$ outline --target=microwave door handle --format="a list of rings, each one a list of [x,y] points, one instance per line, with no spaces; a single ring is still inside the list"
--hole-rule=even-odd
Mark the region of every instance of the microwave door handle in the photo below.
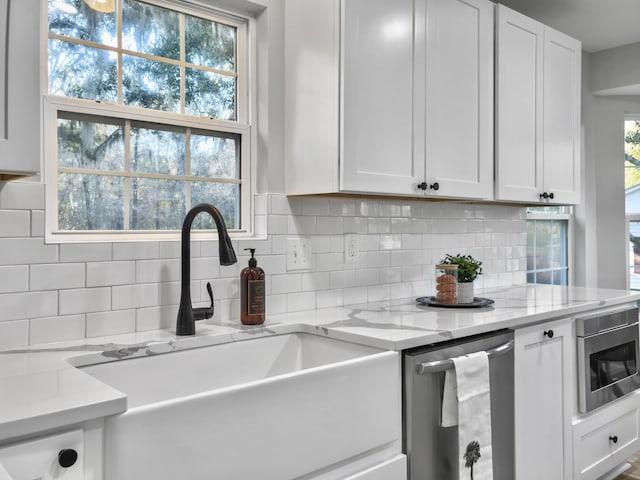
[[[454,367],[453,360],[451,359],[444,359],[435,361],[419,363],[416,367],[416,373],[421,375],[441,372],[445,371]],[[514,344],[514,340],[510,340],[501,345],[486,351],[488,358],[491,359],[497,357],[506,353],[513,349]]]

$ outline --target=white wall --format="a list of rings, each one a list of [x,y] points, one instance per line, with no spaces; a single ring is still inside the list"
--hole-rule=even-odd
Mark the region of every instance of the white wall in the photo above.
[[[583,54],[583,96],[582,100],[584,179],[583,203],[576,207],[576,247],[575,256],[576,284],[605,288],[626,288],[626,277],[628,269],[628,242],[625,231],[624,150],[624,126],[625,114],[640,113],[640,96],[594,95],[593,81],[606,78],[610,85],[622,86],[640,82],[640,70],[634,75],[629,75],[629,69],[611,69],[611,62],[606,60],[609,55],[612,61],[620,62],[620,52],[626,52],[626,48],[622,47],[597,54]],[[634,55],[627,58],[633,63]]]

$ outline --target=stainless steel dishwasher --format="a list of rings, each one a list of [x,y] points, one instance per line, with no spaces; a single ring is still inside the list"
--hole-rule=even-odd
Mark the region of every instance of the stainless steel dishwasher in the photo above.
[[[457,427],[440,427],[440,420],[445,371],[453,366],[452,358],[483,350],[489,354],[489,376],[491,400],[493,466],[494,480],[511,480],[515,479],[514,468],[514,401],[513,332],[508,329],[420,347],[404,351],[403,359],[404,384],[403,407],[403,449],[408,458],[408,480],[458,480],[457,466],[458,442]]]

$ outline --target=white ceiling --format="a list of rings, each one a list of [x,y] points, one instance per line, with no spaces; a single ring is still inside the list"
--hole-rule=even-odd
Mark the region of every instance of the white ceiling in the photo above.
[[[582,41],[583,51],[594,52],[632,43],[640,42],[640,0],[498,0],[498,2]]]

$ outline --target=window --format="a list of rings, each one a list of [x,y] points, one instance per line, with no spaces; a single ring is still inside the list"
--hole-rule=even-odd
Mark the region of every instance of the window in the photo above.
[[[625,119],[625,199],[625,209],[627,225],[627,236],[629,240],[628,251],[629,256],[628,287],[633,290],[640,290],[640,119],[636,114]]]
[[[45,104],[45,150],[47,185],[47,231],[56,236],[74,233],[153,232],[179,229],[187,210],[197,203],[212,203],[220,210],[230,230],[246,230],[249,201],[249,132],[246,96],[246,21],[201,9],[191,10],[165,1],[109,0],[48,0],[48,94]],[[202,216],[193,228],[214,228],[213,221]]]
[[[570,221],[571,217],[569,207],[530,207],[527,211],[527,283],[533,283],[559,285],[570,285],[570,258],[569,251],[571,227]]]

